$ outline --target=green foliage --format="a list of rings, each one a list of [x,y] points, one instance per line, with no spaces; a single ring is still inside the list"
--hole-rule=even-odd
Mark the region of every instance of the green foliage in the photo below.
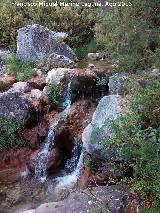
[[[86,57],[88,53],[93,52],[97,52],[102,51],[106,49],[106,47],[105,43],[101,42],[98,42],[94,40],[91,41],[91,42],[82,47],[76,49],[76,54],[79,60],[80,59],[84,58]]]
[[[94,34],[93,31],[92,26],[95,21],[97,16],[97,11],[90,8],[73,7],[67,6],[69,7],[59,7],[61,6],[53,7],[45,7],[41,6],[33,7],[19,7],[12,4],[13,0],[6,0],[0,8],[0,24],[1,28],[0,35],[1,45],[8,46],[15,51],[16,47],[16,42],[17,30],[22,27],[26,26],[28,24],[40,24],[46,26],[54,31],[63,31],[68,33],[69,35],[66,40],[71,46],[76,47],[88,42],[92,39]],[[20,2],[22,3],[27,1],[21,0],[17,0],[16,3]],[[36,1],[30,0],[26,2],[32,3]],[[48,0],[47,3],[52,2],[52,0]]]
[[[8,87],[4,81],[0,80],[0,92],[4,92]]]
[[[118,65],[118,71],[133,71],[144,68],[150,64],[155,63],[156,49],[160,48],[160,0],[154,0],[153,1],[147,0],[131,0],[132,6],[130,7],[116,7],[110,12],[105,14],[102,18],[97,24],[95,28],[96,34],[96,38],[100,41],[107,43],[109,50],[114,53],[113,57]],[[157,59],[160,57],[156,57]]]
[[[131,85],[132,89],[129,95],[131,102],[131,112],[121,117],[118,123],[113,125],[116,135],[111,144],[120,149],[125,163],[126,163],[134,168],[135,178],[132,187],[133,190],[140,193],[144,199],[149,195],[153,198],[153,209],[159,207],[160,201],[160,195],[159,191],[160,185],[159,178],[160,180],[160,106],[160,95],[159,91],[160,85],[160,77],[149,79],[149,80],[146,88],[143,88],[134,81],[133,81]]]
[[[102,78],[98,77],[97,77],[96,81],[96,85],[101,86],[105,86],[106,85],[108,81],[108,77],[107,76],[105,77],[100,77]]]
[[[21,124],[14,120],[9,119],[1,116],[0,119],[0,151],[2,151],[10,148],[16,145],[17,145],[21,146],[25,144],[25,141],[20,138],[18,134],[18,133],[22,126],[21,125]]]
[[[90,158],[86,160],[86,166],[91,170],[89,171],[95,172],[96,171],[99,164],[99,162],[97,162],[97,161]]]
[[[18,80],[22,81],[26,81],[33,77],[35,77],[37,75],[36,71],[32,68],[32,64],[26,64],[22,63],[20,59],[19,59],[14,55],[13,55],[7,59],[7,65],[9,70],[9,74],[10,73],[14,75],[18,78]]]
[[[48,96],[50,100],[53,104],[58,105],[59,103],[59,97],[56,85],[52,83],[53,84],[51,84],[47,87],[49,87],[48,94]]]
[[[83,60],[81,61],[79,61],[76,65],[76,67],[81,69],[89,67],[88,66],[88,62],[87,62]]]

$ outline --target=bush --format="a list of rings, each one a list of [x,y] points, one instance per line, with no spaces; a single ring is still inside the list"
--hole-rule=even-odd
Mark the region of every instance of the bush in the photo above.
[[[0,92],[4,92],[8,87],[8,85],[6,85],[6,83],[4,81],[0,80]]]
[[[160,48],[160,2],[157,0],[149,1],[151,0],[131,0],[132,6],[130,7],[118,7],[112,8],[112,10],[104,15],[101,20],[97,24],[95,28],[96,34],[96,38],[100,41],[107,43],[109,50],[113,53],[113,57],[118,65],[118,70],[123,71],[134,71],[148,67],[150,64],[155,63],[155,53],[158,48]]]
[[[59,98],[56,85],[52,83],[53,84],[49,85],[48,95],[50,100],[54,105],[58,105],[59,103]]]
[[[35,77],[37,75],[36,71],[32,68],[32,64],[25,64],[21,62],[22,61],[15,56],[17,55],[14,55],[10,56],[7,60],[7,65],[9,70],[9,74],[10,73],[14,75],[18,78],[18,80],[22,81],[26,81],[33,77]]]
[[[69,35],[67,39],[68,44],[72,46],[72,47],[76,47],[88,42],[92,39],[94,35],[92,26],[96,19],[96,11],[90,8],[70,7],[18,7],[11,4],[12,0],[6,0],[0,8],[0,24],[1,28],[0,35],[1,45],[8,46],[13,50],[17,49],[16,48],[16,38],[18,29],[25,26],[29,24],[40,24],[46,26],[50,29],[54,31],[63,31],[68,33]],[[18,2],[26,2],[27,1],[19,0],[15,1]],[[31,0],[27,2],[35,3],[35,1]],[[47,3],[54,1],[49,0]]]
[[[76,54],[79,60],[80,59],[84,58],[86,57],[88,53],[95,52],[97,52],[102,51],[106,49],[106,45],[104,43],[95,41],[96,40],[92,40],[91,42],[84,46],[80,48],[77,48],[76,50]]]
[[[131,100],[131,113],[122,116],[117,125],[113,125],[116,134],[116,138],[112,140],[111,145],[120,148],[125,164],[126,163],[134,169],[134,178],[132,186],[132,190],[140,193],[145,200],[149,195],[152,199],[153,204],[152,207],[151,212],[154,212],[154,209],[160,208],[160,194],[159,192],[160,184],[159,180],[160,176],[160,106],[160,95],[159,91],[160,85],[160,78],[156,78],[150,79],[146,88],[143,88],[134,81],[131,85],[134,85],[129,95]]]
[[[13,120],[0,116],[0,151],[2,151],[10,148],[16,145],[20,145],[21,146],[25,144],[25,141],[21,139],[19,135],[18,134],[19,130],[22,128],[21,124],[14,120]]]

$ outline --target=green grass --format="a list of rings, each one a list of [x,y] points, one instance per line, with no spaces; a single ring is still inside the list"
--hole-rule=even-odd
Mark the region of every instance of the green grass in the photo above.
[[[33,68],[33,64],[31,63],[27,64],[20,62],[22,61],[15,56],[17,55],[13,55],[7,59],[7,64],[9,71],[10,74],[12,74],[18,78],[18,80],[22,81],[26,81],[33,77],[35,77],[37,74],[35,70]]]
[[[9,119],[5,117],[0,116],[0,151],[6,150],[16,145],[21,146],[25,144],[26,142],[22,139],[20,137],[18,133],[22,127],[22,125],[16,121],[11,119]]]
[[[49,87],[48,94],[48,96],[50,100],[52,103],[52,104],[57,105],[59,104],[59,95],[58,94],[56,85],[52,83],[53,84],[51,84],[47,87]]]
[[[92,41],[86,45],[80,48],[77,48],[76,50],[76,54],[78,59],[82,59],[86,57],[88,53],[93,52],[97,52],[102,51],[106,49],[106,45],[104,43],[100,42],[99,43],[94,40]]]

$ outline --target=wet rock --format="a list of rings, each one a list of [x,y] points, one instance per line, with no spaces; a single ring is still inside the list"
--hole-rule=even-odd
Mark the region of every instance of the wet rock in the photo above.
[[[124,211],[129,203],[129,193],[128,193],[122,189],[119,189],[115,187],[109,187],[106,186],[102,187],[96,187],[89,189],[84,190],[80,192],[75,192],[69,195],[68,198],[64,199],[63,201],[48,203],[43,204],[35,210],[35,213],[53,213],[51,212],[58,213],[68,213],[73,212],[77,213],[86,212],[93,212],[112,213],[110,212],[120,213],[124,212]],[[26,211],[22,213],[28,213],[30,212]]]
[[[17,54],[20,59],[24,62],[35,62],[38,66],[42,66],[46,64],[46,63],[50,63],[54,66],[54,59],[65,65],[66,61],[66,57],[68,59],[67,64],[70,59],[73,62],[76,58],[74,51],[67,45],[63,42],[58,41],[61,39],[62,41],[67,35],[68,34],[54,32],[50,30],[46,27],[36,24],[32,24],[34,25],[29,25],[25,27],[18,30],[17,45]],[[56,55],[60,55],[64,56],[64,60],[60,57]]]
[[[121,73],[119,74],[120,73],[116,74],[110,77],[109,80],[109,92],[111,95],[115,94],[123,96],[127,93],[127,83],[129,79],[129,75],[126,73]]]
[[[30,148],[26,146],[27,147],[20,147],[18,148],[16,147],[6,151],[0,152],[0,156],[1,162],[0,167],[0,171],[5,171],[15,168],[19,169],[23,167],[26,163],[29,158],[30,154],[33,152]]]
[[[81,133],[82,135],[83,130],[91,120],[91,117],[95,109],[96,105],[96,104],[89,100],[85,99],[86,100],[80,100],[72,104],[69,115],[68,116],[65,120],[66,121],[60,122],[60,123],[57,129],[55,137],[55,143],[66,155],[71,152],[73,146],[74,138],[81,138]]]
[[[40,123],[39,124],[39,125],[35,127],[28,129],[27,128],[23,130],[22,130],[21,134],[23,139],[26,141],[28,141],[31,148],[35,148],[33,149],[39,148],[40,143],[42,143],[46,137],[48,133],[48,124],[44,121]]]
[[[103,144],[104,143],[106,144],[109,140],[114,138],[115,134],[112,128],[112,123],[118,122],[118,118],[125,113],[129,112],[129,109],[124,99],[119,96],[113,95],[109,95],[111,96],[106,96],[101,99],[93,115],[91,123],[85,128],[82,134],[82,137],[83,145],[86,150],[89,154],[94,155],[99,158],[101,158],[107,160],[114,160],[118,158],[118,155],[117,150],[111,149],[110,148],[105,151]]]
[[[49,171],[54,172],[62,165],[64,161],[64,157],[62,152],[57,148],[56,149],[52,149],[48,154],[46,160],[46,169]],[[27,163],[27,166],[30,172],[35,173],[35,171],[37,163],[38,163],[40,150],[35,151],[30,157],[30,159]]]
[[[35,110],[33,107],[31,99],[28,97],[23,93],[19,91],[15,91],[14,89],[11,89],[7,91],[0,94],[0,116],[3,116],[12,119],[12,118],[15,119],[25,125],[25,123],[26,125],[29,121],[31,125],[34,120],[36,115]]]

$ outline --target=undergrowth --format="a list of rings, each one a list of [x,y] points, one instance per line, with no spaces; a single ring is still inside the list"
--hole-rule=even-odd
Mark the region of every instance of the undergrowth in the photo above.
[[[0,116],[0,151],[6,150],[16,145],[21,146],[25,144],[25,141],[21,139],[21,138],[18,133],[22,127],[22,125],[16,121],[5,117]]]
[[[18,80],[22,81],[26,81],[33,77],[35,77],[37,74],[35,70],[33,69],[33,65],[32,63],[28,64],[22,63],[22,61],[15,56],[17,55],[13,55],[7,59],[7,63],[8,69],[10,74],[12,74],[18,78]]]

